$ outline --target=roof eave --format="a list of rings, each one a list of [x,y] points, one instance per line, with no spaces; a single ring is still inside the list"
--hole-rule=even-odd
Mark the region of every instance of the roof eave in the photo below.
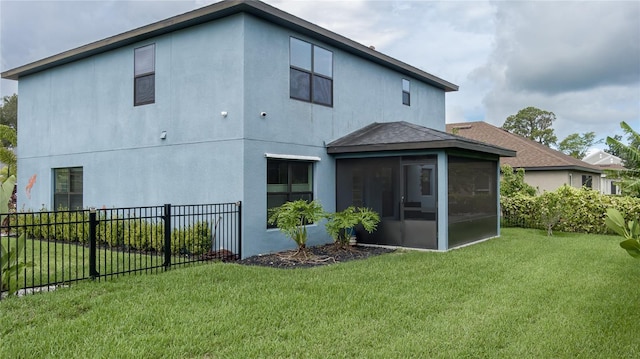
[[[376,144],[352,145],[342,146],[338,145],[334,146],[330,145],[327,148],[327,153],[332,154],[348,153],[367,152],[392,151],[413,150],[457,149],[460,149],[497,155],[503,157],[514,157],[517,152],[496,147],[458,141],[452,140],[444,140],[442,141],[418,142],[398,143]]]
[[[446,92],[457,91],[459,86],[369,48],[361,44],[297,17],[262,2],[236,0],[220,2],[157,22],[73,49],[3,72],[0,77],[7,79],[17,80],[21,77],[111,50],[150,38],[242,12],[245,12],[327,43],[340,49],[392,69],[441,89]]]
[[[601,170],[578,166],[512,166],[515,168],[521,168],[527,171],[564,171],[568,170],[573,171],[577,171],[595,173],[600,174],[604,172]]]

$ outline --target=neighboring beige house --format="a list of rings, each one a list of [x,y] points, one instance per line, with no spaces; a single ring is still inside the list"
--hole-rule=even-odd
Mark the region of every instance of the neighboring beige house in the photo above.
[[[584,186],[600,191],[601,187],[600,179],[603,172],[599,167],[582,161],[534,141],[511,133],[503,129],[484,122],[467,122],[463,123],[454,123],[445,125],[447,132],[478,141],[517,151],[516,157],[501,157],[500,163],[509,165],[515,169],[522,167],[525,171],[525,182],[538,189],[540,193],[547,191],[553,191],[566,184],[576,188]]]
[[[583,161],[597,166],[603,170],[620,170],[624,169],[621,158],[618,157],[599,149],[599,150],[590,153],[582,159]],[[615,179],[606,177],[606,173],[602,173],[600,179],[600,184],[601,192],[605,194],[620,194],[620,187],[615,185]]]

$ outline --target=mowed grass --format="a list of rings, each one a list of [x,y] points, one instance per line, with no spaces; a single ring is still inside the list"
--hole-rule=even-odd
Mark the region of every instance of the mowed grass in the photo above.
[[[627,255],[618,245],[619,238],[610,236],[564,234],[548,237],[539,230],[503,229],[503,237],[446,253],[420,252],[397,252],[365,260],[309,269],[286,270],[219,263],[178,269],[156,275],[123,277],[113,281],[82,283],[50,293],[0,301],[0,352],[3,357],[125,358],[246,358],[251,357],[486,358],[632,358],[640,354],[640,323],[636,314],[640,308],[640,262]]]
[[[17,279],[20,287],[31,287],[44,285],[50,283],[64,283],[89,277],[89,248],[80,244],[26,239],[24,250],[19,254],[22,261],[32,263],[33,267],[26,269],[26,276],[24,271],[13,273],[9,279],[13,282]],[[163,262],[163,257],[147,255],[133,252],[129,253],[101,248],[97,248],[96,270],[103,274],[127,271],[154,266],[161,266]],[[0,242],[6,250],[15,251],[17,238],[2,236]]]

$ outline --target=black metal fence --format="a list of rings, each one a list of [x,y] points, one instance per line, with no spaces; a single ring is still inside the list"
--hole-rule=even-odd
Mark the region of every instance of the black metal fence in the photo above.
[[[241,202],[232,203],[193,205],[174,205],[70,211],[15,213],[8,214],[0,230],[0,243],[4,249],[0,255],[0,299],[14,293],[19,295],[42,291],[48,291],[77,281],[89,279],[100,280],[104,278],[136,273],[152,273],[191,263],[213,260],[230,261],[241,258]]]

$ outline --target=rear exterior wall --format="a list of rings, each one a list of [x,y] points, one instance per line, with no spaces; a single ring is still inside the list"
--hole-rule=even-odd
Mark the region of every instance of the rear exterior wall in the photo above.
[[[444,91],[314,39],[246,14],[232,16],[160,36],[21,78],[19,85],[20,94],[19,173],[18,192],[19,208],[36,210],[53,207],[53,168],[83,167],[83,207],[108,207],[227,202],[243,201],[243,256],[289,248],[293,243],[276,230],[266,228],[266,153],[317,157],[314,167],[314,198],[319,200],[327,211],[335,211],[335,160],[326,153],[325,144],[374,122],[405,121],[440,130],[445,130]],[[328,107],[289,98],[289,41],[292,36],[333,51],[333,106]],[[155,104],[133,106],[134,48],[155,43]],[[320,223],[309,227],[312,244],[330,241]],[[402,79],[411,80],[411,106],[402,105]],[[34,175],[38,176],[28,196],[26,189],[27,181]],[[165,130],[166,140],[159,137]]]

